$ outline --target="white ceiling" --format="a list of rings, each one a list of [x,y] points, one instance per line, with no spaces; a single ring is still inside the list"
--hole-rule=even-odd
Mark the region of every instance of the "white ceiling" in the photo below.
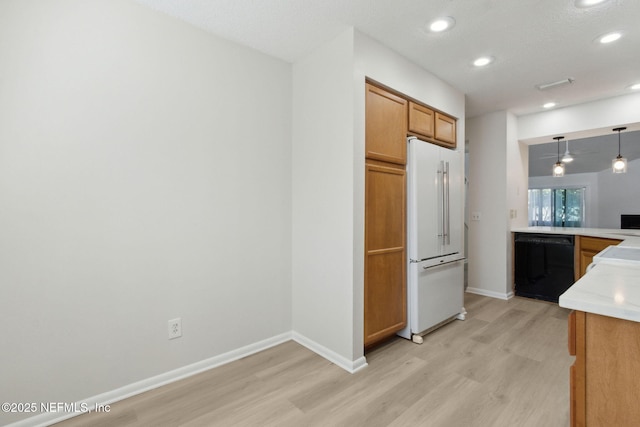
[[[498,110],[509,110],[519,115],[540,111],[543,103],[554,100],[559,107],[626,94],[629,85],[640,82],[640,0],[612,0],[590,9],[577,8],[572,0],[259,0],[135,0],[141,3],[186,21],[215,34],[290,62],[295,62],[307,53],[351,26],[399,52],[466,94],[467,118]],[[432,34],[425,30],[427,23],[438,16],[453,16],[457,25],[447,33]],[[576,81],[571,85],[541,92],[534,85],[571,77]],[[594,43],[595,37],[614,30],[623,31],[624,35],[619,41],[606,45]],[[486,68],[478,69],[469,65],[479,55],[493,55],[497,60]]]

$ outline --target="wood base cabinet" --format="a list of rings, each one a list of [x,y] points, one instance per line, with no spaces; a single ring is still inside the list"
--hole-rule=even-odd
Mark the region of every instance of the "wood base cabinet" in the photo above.
[[[618,245],[622,240],[603,238],[599,238],[587,236],[576,236],[575,251],[576,257],[575,261],[574,276],[576,281],[581,277],[585,275],[587,267],[591,264],[594,256],[609,246]]]
[[[638,388],[640,381],[640,322],[636,322],[574,310],[569,317],[569,353],[576,356],[575,364],[570,369],[571,427],[607,427],[611,426],[622,427],[640,425],[640,392]]]

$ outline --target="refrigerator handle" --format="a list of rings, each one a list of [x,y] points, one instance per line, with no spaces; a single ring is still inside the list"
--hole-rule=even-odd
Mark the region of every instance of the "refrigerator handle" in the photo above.
[[[445,214],[445,170],[444,161],[440,161],[438,171],[438,187],[439,196],[441,200],[438,204],[440,208],[438,213],[439,215],[438,222],[439,220],[439,232],[438,237],[442,239],[442,244],[445,244],[446,235]]]
[[[456,259],[449,261],[445,262],[441,262],[441,263],[428,266],[422,266],[423,270],[426,270],[432,268],[459,262],[465,260],[465,258],[458,258],[460,259]]]
[[[446,200],[445,211],[446,213],[445,218],[446,224],[446,228],[444,233],[445,239],[445,245],[450,245],[450,181],[449,166],[449,162],[446,162],[445,169],[445,178]]]

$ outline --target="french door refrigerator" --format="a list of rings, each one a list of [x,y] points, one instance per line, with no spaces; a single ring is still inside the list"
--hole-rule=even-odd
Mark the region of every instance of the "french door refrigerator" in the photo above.
[[[411,136],[408,140],[407,185],[407,247],[408,251],[407,276],[407,326],[397,334],[418,343],[422,343],[422,335],[456,318],[464,320],[466,312],[464,308],[464,262],[463,237],[464,227],[463,211],[464,190],[463,155],[462,151],[447,149]]]

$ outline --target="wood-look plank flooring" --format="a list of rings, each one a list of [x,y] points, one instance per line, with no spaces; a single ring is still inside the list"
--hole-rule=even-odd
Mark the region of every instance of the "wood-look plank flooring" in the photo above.
[[[569,367],[573,362],[567,351],[567,310],[553,304],[522,298],[504,301],[466,293],[467,320],[452,322],[426,336],[422,346],[398,337],[366,354],[369,366],[354,375],[348,373],[293,341],[180,381],[113,404],[109,413],[90,413],[59,423],[56,427],[99,426],[296,426],[393,426],[466,427],[471,426],[566,427],[569,423]]]

